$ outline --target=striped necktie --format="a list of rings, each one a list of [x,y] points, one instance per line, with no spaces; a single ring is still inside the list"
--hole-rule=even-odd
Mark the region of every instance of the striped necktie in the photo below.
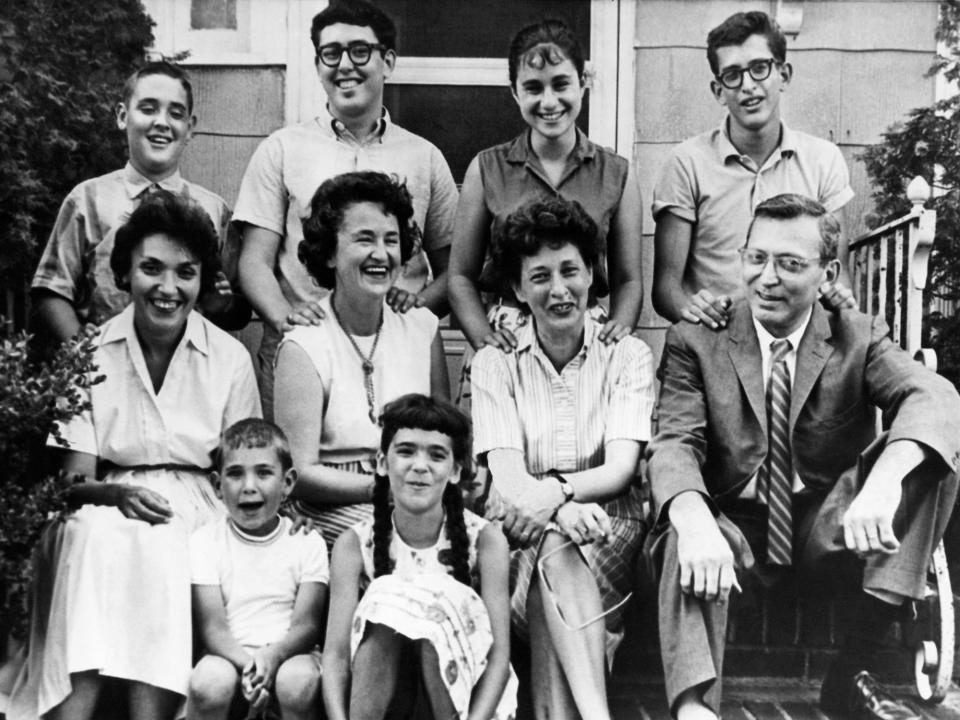
[[[792,481],[793,475],[788,424],[791,388],[790,373],[785,358],[792,348],[789,340],[781,339],[771,343],[772,357],[772,366],[766,394],[766,405],[768,420],[768,452],[765,464],[768,512],[767,559],[769,563],[788,566],[792,563]]]

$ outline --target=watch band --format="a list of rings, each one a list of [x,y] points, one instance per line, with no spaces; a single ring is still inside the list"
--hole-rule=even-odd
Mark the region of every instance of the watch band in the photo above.
[[[575,494],[575,490],[569,482],[560,472],[555,469],[550,469],[547,474],[555,478],[559,483],[564,498],[563,502],[565,503],[573,500]]]

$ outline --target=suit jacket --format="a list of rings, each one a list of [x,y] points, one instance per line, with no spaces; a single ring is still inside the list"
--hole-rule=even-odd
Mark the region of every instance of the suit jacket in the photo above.
[[[890,440],[911,439],[927,445],[945,466],[956,472],[960,461],[960,397],[948,381],[920,365],[888,338],[884,321],[854,311],[826,312],[817,303],[799,346],[791,399],[789,426],[794,467],[807,488],[826,493],[844,471],[852,467],[876,434],[875,407],[883,409]],[[739,496],[767,454],[765,391],[760,348],[748,303],[742,299],[733,306],[727,328],[717,332],[700,325],[681,322],[669,329],[660,371],[659,430],[648,448],[649,474],[658,517],[674,496],[688,490],[699,491],[712,500],[714,509],[722,511],[726,502]]]

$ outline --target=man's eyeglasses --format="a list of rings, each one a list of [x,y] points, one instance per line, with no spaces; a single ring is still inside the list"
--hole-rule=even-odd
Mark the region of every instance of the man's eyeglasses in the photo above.
[[[786,254],[769,254],[763,251],[750,248],[741,248],[739,252],[744,264],[761,269],[767,265],[768,261],[772,259],[777,271],[790,275],[795,275],[801,273],[809,267],[812,262],[822,263],[822,258],[809,258]]]
[[[767,59],[760,59],[750,62],[746,68],[735,67],[727,68],[714,77],[725,87],[729,89],[737,89],[741,87],[744,74],[748,73],[753,80],[758,82],[765,80],[769,77],[774,66],[779,66],[781,63],[771,58]]]
[[[317,56],[324,65],[330,67],[338,67],[345,51],[351,62],[356,66],[365,66],[370,60],[375,49],[383,53],[387,50],[385,45],[377,43],[370,43],[362,41],[355,41],[345,46],[338,43],[332,43],[318,47]]]

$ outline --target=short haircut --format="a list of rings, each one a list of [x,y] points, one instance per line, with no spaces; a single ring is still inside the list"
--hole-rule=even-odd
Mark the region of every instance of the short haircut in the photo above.
[[[717,50],[722,47],[741,45],[752,35],[762,35],[766,38],[768,46],[773,57],[778,63],[784,63],[786,59],[786,38],[776,21],[762,11],[738,12],[729,17],[722,23],[710,31],[707,38],[707,57],[713,75],[718,75],[720,70],[717,54]]]
[[[402,396],[386,404],[379,418],[379,423],[382,428],[380,448],[385,455],[393,439],[400,429],[415,429],[440,432],[450,437],[454,460],[462,467],[461,476],[465,479],[473,478],[472,455],[472,427],[470,418],[450,402],[416,393],[411,393]]]
[[[499,274],[515,285],[520,282],[523,258],[535,255],[544,247],[558,248],[568,243],[576,246],[587,268],[594,268],[599,255],[600,247],[597,225],[578,202],[560,197],[555,197],[529,203],[512,212],[505,220],[499,240],[494,247],[494,258]]]
[[[201,294],[214,289],[217,273],[221,270],[218,235],[210,217],[202,207],[188,198],[159,188],[147,194],[125,223],[117,231],[113,248],[110,257],[110,265],[118,289],[129,291],[130,287],[125,278],[131,270],[132,254],[137,245],[148,236],[162,233],[179,243],[201,263]]]
[[[223,432],[219,445],[212,453],[213,466],[218,472],[222,470],[227,451],[242,448],[268,448],[273,450],[280,463],[282,471],[286,473],[293,465],[288,441],[282,430],[272,422],[258,418],[248,418],[236,422]]]
[[[125,82],[123,89],[122,100],[127,105],[133,96],[138,82],[142,78],[154,75],[164,75],[180,82],[186,93],[188,113],[193,114],[193,95],[192,84],[186,71],[181,67],[165,60],[148,62],[130,75]]]
[[[313,18],[310,33],[311,41],[315,50],[315,54],[319,57],[320,37],[322,29],[337,23],[371,28],[379,43],[383,45],[389,50],[396,51],[396,28],[392,19],[381,9],[367,0],[333,0],[330,5]]]
[[[337,237],[347,208],[358,203],[369,202],[380,206],[385,213],[396,218],[400,235],[401,262],[406,263],[420,247],[420,231],[413,217],[414,213],[411,195],[404,184],[396,177],[373,171],[360,171],[338,175],[323,182],[311,199],[310,214],[303,222],[303,239],[298,248],[298,257],[321,287],[335,288],[335,270],[327,264],[336,255]]]
[[[747,233],[747,245],[756,221],[761,218],[783,221],[804,217],[809,217],[817,220],[820,237],[820,260],[827,261],[837,259],[841,232],[840,223],[822,204],[811,198],[797,194],[784,193],[770,198],[760,203],[756,208]]]
[[[579,77],[583,78],[585,66],[584,55],[580,44],[570,29],[561,19],[547,19],[524,27],[515,35],[510,45],[508,56],[508,66],[510,85],[515,86],[521,63],[539,70],[548,64],[557,65],[568,59],[574,64]]]

